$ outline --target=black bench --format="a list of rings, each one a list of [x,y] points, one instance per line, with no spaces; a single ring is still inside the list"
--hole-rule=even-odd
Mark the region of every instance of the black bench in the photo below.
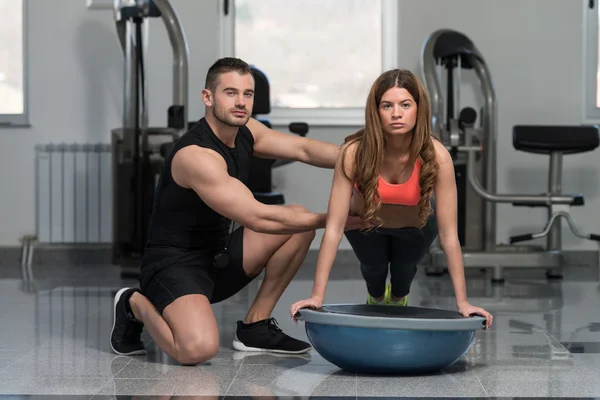
[[[513,146],[517,150],[529,153],[549,155],[548,196],[564,196],[561,190],[562,184],[562,159],[564,155],[579,154],[597,149],[600,145],[600,128],[595,125],[579,126],[557,125],[518,125],[513,127]],[[569,213],[569,206],[583,206],[585,202],[582,194],[573,194],[571,204],[556,204],[551,201],[547,203],[531,202],[522,202],[512,203],[516,206],[543,207],[548,207],[548,221],[543,232],[514,236],[509,239],[511,243],[535,239],[548,235],[547,244],[547,250],[556,250],[561,249],[561,225],[555,222],[561,217],[566,219],[573,233],[577,236],[582,238],[600,241],[600,236],[593,234],[584,234],[578,231]]]

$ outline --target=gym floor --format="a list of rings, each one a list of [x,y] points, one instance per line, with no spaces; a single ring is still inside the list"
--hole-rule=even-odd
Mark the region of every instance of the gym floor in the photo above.
[[[113,312],[113,294],[122,286],[135,285],[135,281],[122,280],[118,267],[107,265],[34,266],[34,282],[22,282],[19,267],[0,269],[0,303],[3,309],[0,333],[0,399],[40,398],[53,397],[68,399],[171,398],[240,396],[269,397],[313,396],[328,397],[461,397],[484,398],[509,397],[569,397],[600,398],[600,285],[598,281],[572,272],[561,281],[547,281],[541,272],[531,271],[528,277],[509,276],[504,286],[494,286],[477,271],[468,271],[468,290],[470,301],[495,313],[495,324],[491,330],[477,332],[476,341],[466,356],[448,369],[432,376],[397,377],[363,376],[341,371],[313,352],[306,356],[287,356],[261,355],[234,352],[231,347],[236,321],[244,316],[259,283],[255,282],[243,292],[214,308],[221,331],[221,350],[215,359],[202,365],[190,367],[179,366],[161,353],[146,334],[144,338],[150,353],[146,356],[130,357],[117,356],[110,352],[109,341]],[[365,289],[355,262],[340,262],[334,267],[325,302],[365,302]],[[453,290],[448,276],[427,277],[421,271],[414,282],[408,305],[427,307],[453,308]],[[288,315],[289,305],[310,294],[314,265],[305,265],[284,295],[274,312],[281,328],[289,334],[306,339],[302,323],[295,325]]]

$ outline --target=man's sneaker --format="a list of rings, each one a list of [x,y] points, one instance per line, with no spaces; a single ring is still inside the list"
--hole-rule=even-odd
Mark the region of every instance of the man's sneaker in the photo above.
[[[123,355],[143,355],[147,353],[141,338],[143,324],[135,319],[129,307],[129,299],[133,293],[140,290],[133,288],[122,288],[116,295],[114,301],[114,317],[113,326],[111,334],[111,348],[116,354]]]
[[[292,354],[300,354],[308,352],[311,348],[310,344],[293,338],[282,332],[274,318],[264,320],[249,324],[244,324],[242,320],[237,322],[237,329],[233,344],[234,349],[239,351],[256,352],[266,352]]]

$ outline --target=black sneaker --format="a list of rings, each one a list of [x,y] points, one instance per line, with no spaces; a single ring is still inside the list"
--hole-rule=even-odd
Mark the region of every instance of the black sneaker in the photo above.
[[[143,355],[147,353],[141,338],[143,324],[135,319],[128,305],[129,299],[133,293],[140,290],[133,288],[123,288],[115,295],[114,304],[114,317],[113,328],[111,334],[111,348],[116,354],[123,355]]]
[[[277,322],[274,318],[264,320],[249,324],[245,324],[242,320],[237,322],[237,329],[233,344],[234,349],[239,351],[256,352],[267,352],[291,354],[299,354],[308,352],[311,348],[310,344],[293,338],[287,335],[278,327]]]

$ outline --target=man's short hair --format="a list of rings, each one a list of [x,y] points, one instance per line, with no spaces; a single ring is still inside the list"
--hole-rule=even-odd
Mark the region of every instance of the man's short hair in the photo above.
[[[228,57],[217,60],[209,69],[206,77],[205,88],[214,92],[218,83],[218,77],[222,74],[234,71],[239,73],[240,75],[251,74],[250,66],[244,61],[238,58]]]

